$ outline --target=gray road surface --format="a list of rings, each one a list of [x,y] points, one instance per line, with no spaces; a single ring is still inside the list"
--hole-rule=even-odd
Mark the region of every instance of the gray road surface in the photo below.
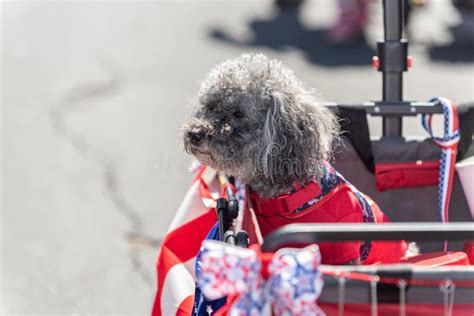
[[[0,311],[1,315],[71,315],[75,314],[148,315],[155,291],[155,259],[158,246],[191,178],[186,169],[189,159],[183,154],[177,131],[187,112],[186,105],[197,89],[197,83],[214,64],[245,51],[262,51],[273,57],[281,59],[327,100],[350,101],[374,100],[380,97],[380,75],[364,64],[371,56],[363,46],[355,50],[328,46],[320,29],[334,20],[335,2],[321,0],[308,3],[299,22],[292,16],[277,17],[269,1],[226,1],[58,2],[2,2],[1,26],[2,154],[1,272]],[[411,52],[415,59],[415,66],[406,77],[406,95],[408,99],[426,100],[434,95],[442,95],[461,101],[474,100],[474,69],[472,61],[457,63],[449,62],[450,52],[438,55],[425,47],[434,41],[441,45],[449,42],[448,22],[436,23],[436,19],[445,16],[434,8],[432,14],[421,18],[413,36],[426,42],[414,46]],[[408,121],[406,131],[418,132],[418,121]],[[373,38],[380,32],[375,21],[369,32]],[[370,125],[375,134],[380,132],[379,121]],[[302,33],[290,33],[299,27]],[[372,14],[377,19],[377,7]]]

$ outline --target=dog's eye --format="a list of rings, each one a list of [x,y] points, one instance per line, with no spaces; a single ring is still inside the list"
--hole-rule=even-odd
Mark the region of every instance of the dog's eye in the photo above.
[[[222,118],[218,119],[213,120],[213,124],[216,125],[222,125],[222,124],[224,121],[224,119]]]

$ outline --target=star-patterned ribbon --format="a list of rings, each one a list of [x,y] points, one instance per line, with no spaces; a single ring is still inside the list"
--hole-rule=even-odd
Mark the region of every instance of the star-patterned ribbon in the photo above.
[[[446,223],[449,219],[449,215],[448,211],[452,188],[454,177],[454,170],[456,159],[458,145],[460,140],[459,119],[455,104],[451,100],[444,98],[433,98],[430,102],[436,102],[441,104],[443,108],[444,125],[442,138],[434,136],[431,125],[433,114],[426,114],[422,116],[422,124],[425,130],[429,133],[436,145],[440,147],[442,152],[440,161],[439,182],[438,190],[439,200],[438,202],[441,221]]]
[[[278,250],[271,259],[267,267],[268,279],[264,280],[262,273],[264,265],[258,252],[252,249],[247,249],[226,244],[218,241],[206,240],[202,244],[201,265],[201,272],[197,277],[199,286],[203,294],[209,299],[213,300],[228,296],[238,296],[230,308],[227,315],[234,316],[254,315],[263,316],[279,315],[283,316],[324,315],[323,311],[317,306],[316,301],[321,293],[323,285],[322,275],[318,267],[321,259],[318,245],[313,245],[300,249],[293,249],[287,248]]]

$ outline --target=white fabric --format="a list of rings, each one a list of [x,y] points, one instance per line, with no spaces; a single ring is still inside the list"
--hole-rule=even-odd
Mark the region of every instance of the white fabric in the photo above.
[[[177,310],[181,303],[189,296],[194,295],[195,281],[192,273],[189,268],[193,266],[194,258],[183,264],[177,264],[170,269],[165,278],[161,298],[162,316],[171,315],[176,315]]]

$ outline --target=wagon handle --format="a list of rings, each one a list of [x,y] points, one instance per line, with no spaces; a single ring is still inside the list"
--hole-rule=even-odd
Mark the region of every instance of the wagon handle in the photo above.
[[[436,222],[418,222],[416,223],[399,223],[377,224],[370,223],[350,224],[290,224],[276,230],[267,236],[264,240],[261,248],[263,252],[273,252],[285,245],[292,244],[309,244],[328,241],[349,241],[372,240],[396,241],[397,240],[411,240],[415,241],[474,240],[474,223],[451,223],[447,224]]]

